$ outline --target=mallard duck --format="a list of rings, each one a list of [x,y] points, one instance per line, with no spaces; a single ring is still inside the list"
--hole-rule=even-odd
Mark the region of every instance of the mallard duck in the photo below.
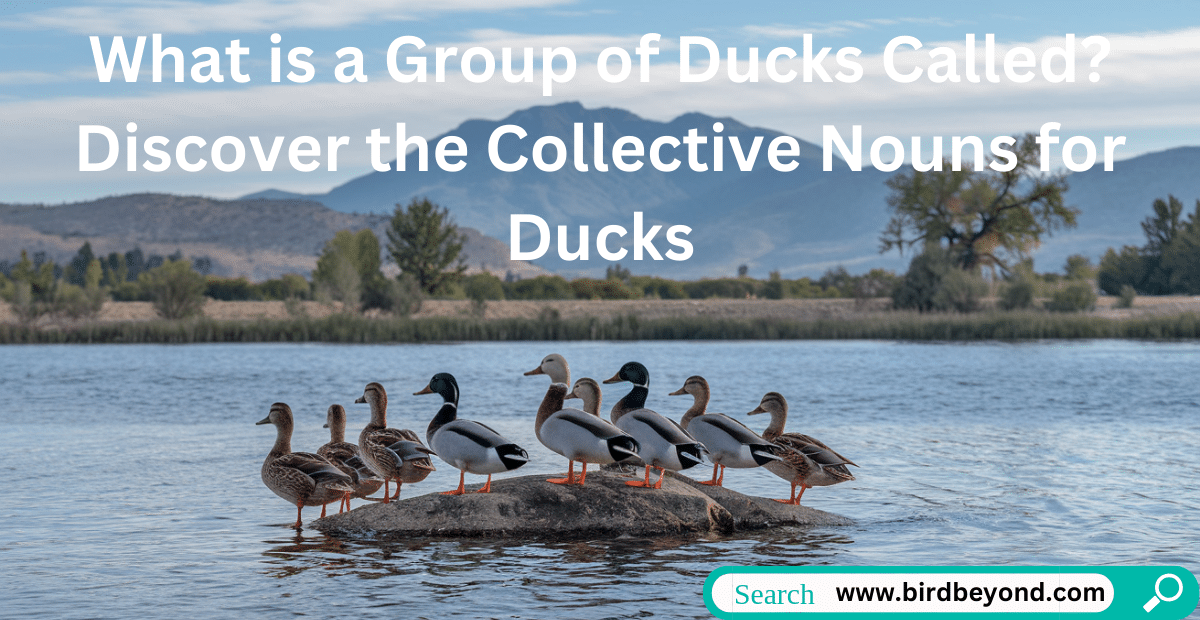
[[[707,485],[722,486],[725,467],[742,468],[755,468],[777,460],[785,450],[766,440],[740,422],[721,413],[710,413],[706,412],[710,397],[710,387],[702,376],[692,376],[686,380],[684,386],[668,395],[692,395],[695,401],[682,418],[680,425],[705,446],[714,465],[712,480],[699,482]]]
[[[551,354],[544,359],[538,367],[525,373],[526,376],[544,374],[549,376],[552,382],[538,410],[535,425],[535,433],[541,443],[551,450],[569,459],[569,466],[566,478],[549,479],[548,482],[559,484],[585,484],[588,463],[603,464],[614,463],[638,454],[639,444],[633,437],[611,424],[596,416],[579,409],[562,408],[570,380],[570,372],[565,358],[557,354]],[[574,461],[582,462],[581,474],[577,479],[574,473]]]
[[[798,505],[805,490],[814,486],[827,486],[855,479],[845,465],[857,465],[814,438],[798,433],[783,433],[787,418],[788,406],[785,398],[777,392],[769,392],[762,399],[758,407],[748,414],[770,413],[771,421],[761,437],[788,449],[782,456],[782,460],[765,464],[766,469],[791,483],[791,497],[787,500],[776,500],[784,503]],[[796,488],[800,486],[800,494],[796,494]]]
[[[386,392],[381,384],[373,382],[367,385],[362,396],[357,399],[355,403],[369,403],[371,411],[371,420],[359,435],[359,456],[368,467],[384,480],[384,495],[382,501],[386,503],[393,499],[398,499],[404,482],[414,483],[422,481],[435,469],[428,458],[433,452],[424,446],[414,431],[388,428],[386,419],[387,401]],[[388,483],[393,480],[397,483],[395,496],[388,497]]]
[[[582,410],[595,416],[600,417],[600,407],[602,403],[602,396],[601,389],[598,383],[593,379],[585,377],[577,380],[574,385],[572,391],[564,397],[565,400],[574,399],[580,399],[583,401]]]
[[[346,422],[346,413],[344,407],[338,404],[332,404],[327,411],[327,420],[324,427],[330,429],[330,441],[318,449],[317,453],[326,458],[345,473],[351,477],[355,491],[345,497],[339,507],[339,514],[343,509],[350,510],[350,497],[365,498],[378,490],[383,485],[383,480],[375,475],[358,456],[358,446],[343,440]]]
[[[261,476],[265,485],[277,495],[297,506],[297,521],[293,527],[298,530],[302,529],[302,507],[322,505],[322,517],[325,517],[325,505],[338,500],[354,490],[350,476],[344,473],[328,460],[320,455],[301,452],[292,452],[290,442],[293,429],[293,417],[289,406],[283,403],[275,403],[271,407],[267,417],[255,424],[259,425],[274,424],[277,430],[276,440],[261,469]]]
[[[666,469],[681,471],[703,462],[704,446],[677,424],[644,406],[648,394],[649,374],[647,369],[639,362],[629,362],[622,366],[618,373],[603,383],[608,384],[627,381],[633,384],[631,392],[615,404],[611,411],[611,419],[615,425],[635,438],[641,447],[638,455],[646,465],[644,481],[627,481],[627,485],[649,487],[650,466],[659,467],[660,475],[653,488],[660,488]]]
[[[527,452],[482,423],[457,418],[459,390],[455,377],[448,373],[438,373],[433,376],[426,387],[413,395],[437,393],[444,398],[443,405],[430,423],[427,430],[427,441],[440,458],[460,470],[460,481],[458,489],[442,493],[455,495],[464,493],[465,472],[488,476],[487,483],[477,492],[490,493],[493,474],[516,469],[528,462]]]

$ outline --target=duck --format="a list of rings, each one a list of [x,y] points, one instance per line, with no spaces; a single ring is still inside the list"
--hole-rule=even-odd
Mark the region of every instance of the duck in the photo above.
[[[645,366],[637,362],[628,362],[612,377],[604,381],[605,384],[628,382],[633,384],[632,391],[614,405],[610,413],[612,423],[635,438],[641,447],[638,455],[646,465],[644,481],[626,481],[631,486],[660,488],[667,469],[682,471],[703,462],[704,446],[673,421],[644,406],[648,393],[649,373]],[[656,483],[650,484],[649,478],[651,466],[660,468],[660,475]]]
[[[266,418],[255,424],[260,425],[273,424],[277,430],[276,441],[264,461],[261,471],[261,477],[265,485],[277,495],[297,506],[297,520],[292,528],[302,530],[302,509],[306,506],[322,506],[322,518],[325,518],[325,506],[355,491],[351,478],[326,458],[316,454],[291,451],[291,438],[294,426],[292,411],[286,403],[277,402],[272,405]]]
[[[564,400],[575,399],[580,399],[583,401],[582,410],[597,417],[600,417],[600,408],[602,401],[601,389],[599,383],[593,379],[585,377],[577,380],[574,385],[571,392],[564,397]]]
[[[704,445],[714,465],[712,479],[698,483],[713,486],[722,486],[725,467],[742,468],[755,468],[781,459],[780,455],[786,450],[763,438],[740,422],[724,414],[707,412],[710,395],[709,384],[703,376],[690,376],[681,388],[669,395],[693,395],[693,404],[681,418],[680,426]]]
[[[538,375],[548,375],[552,382],[538,410],[535,422],[535,434],[540,442],[550,450],[569,459],[568,474],[563,478],[548,479],[549,483],[585,485],[588,464],[612,464],[637,455],[640,449],[639,442],[629,434],[599,417],[579,409],[562,407],[570,382],[570,372],[566,359],[559,354],[550,354],[534,369],[524,373],[525,376]],[[574,474],[574,464],[577,460],[582,463],[582,468],[578,479]]]
[[[482,423],[457,418],[459,388],[455,378],[450,373],[438,373],[433,376],[425,388],[413,395],[419,395],[436,393],[443,397],[443,405],[429,424],[426,437],[429,444],[440,458],[460,470],[460,481],[457,489],[442,494],[459,495],[464,494],[465,472],[488,476],[487,481],[478,493],[490,493],[493,474],[514,470],[526,464],[530,458],[525,450]]]
[[[324,427],[330,430],[330,441],[319,448],[317,454],[326,458],[351,478],[356,491],[345,496],[339,507],[339,515],[344,509],[349,511],[351,497],[365,498],[379,490],[383,483],[382,479],[375,475],[358,456],[358,445],[344,441],[346,418],[346,411],[341,404],[332,404],[327,410],[327,419]]]
[[[768,392],[761,400],[759,406],[747,415],[770,413],[771,422],[762,434],[763,438],[787,449],[780,460],[765,464],[766,469],[791,483],[791,493],[789,500],[775,500],[787,504],[798,505],[805,490],[817,486],[827,486],[855,479],[846,466],[857,465],[815,438],[797,433],[783,433],[787,417],[788,407],[786,399],[777,392]],[[799,486],[800,494],[795,492]]]
[[[384,493],[382,500],[385,504],[399,498],[402,484],[420,482],[436,469],[428,458],[435,453],[426,447],[412,430],[388,428],[386,419],[387,405],[387,395],[383,386],[375,381],[365,386],[364,393],[354,402],[370,404],[371,420],[360,434],[358,444],[360,457],[370,470],[383,479]],[[396,491],[394,496],[389,497],[389,483],[393,479],[396,483]]]

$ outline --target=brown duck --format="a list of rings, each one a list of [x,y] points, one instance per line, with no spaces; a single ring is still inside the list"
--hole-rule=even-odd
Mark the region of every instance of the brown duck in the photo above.
[[[325,517],[325,505],[338,500],[355,490],[351,478],[323,456],[316,454],[292,451],[290,442],[293,429],[293,417],[289,406],[283,403],[276,403],[271,406],[268,416],[256,424],[274,424],[277,430],[277,438],[262,467],[261,476],[265,485],[276,494],[297,507],[297,521],[293,527],[298,530],[302,529],[301,513],[304,506],[322,506],[322,517]]]
[[[748,414],[770,413],[771,421],[761,437],[789,450],[779,455],[783,459],[764,464],[765,468],[791,483],[791,497],[787,500],[776,500],[785,503],[798,505],[805,489],[815,486],[826,486],[856,479],[845,465],[857,465],[814,438],[798,433],[783,433],[787,418],[788,406],[783,396],[776,392],[769,392],[762,399],[758,407]],[[801,493],[795,494],[798,486]]]
[[[382,384],[372,382],[367,385],[362,396],[354,402],[370,404],[371,420],[361,433],[358,444],[360,457],[367,466],[384,481],[383,503],[399,498],[403,482],[413,483],[422,481],[435,469],[429,458],[434,452],[425,447],[414,431],[387,428],[387,396]],[[388,496],[390,480],[396,482],[395,496]]]

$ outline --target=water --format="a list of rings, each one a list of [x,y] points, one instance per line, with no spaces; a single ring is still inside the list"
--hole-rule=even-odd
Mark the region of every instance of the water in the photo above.
[[[707,572],[722,565],[835,564],[1175,564],[1200,572],[1200,469],[1196,456],[1200,440],[1200,345],[1100,341],[1068,344],[920,344],[864,342],[481,344],[418,346],[238,345],[146,346],[9,346],[0,348],[0,462],[5,500],[0,510],[4,615],[74,618],[227,616],[584,618],[709,617],[700,595]],[[387,543],[329,538],[312,529],[289,530],[296,511],[261,485],[259,467],[274,438],[274,428],[254,425],[275,401],[289,402],[297,416],[296,449],[314,450],[329,438],[321,426],[329,403],[347,404],[351,438],[366,421],[367,406],[351,404],[370,380],[389,389],[391,426],[422,430],[439,405],[437,396],[413,396],[437,370],[455,373],[462,388],[461,415],[486,422],[530,451],[532,462],[518,473],[561,473],[566,463],[536,442],[531,422],[549,381],[521,375],[552,351],[568,358],[575,377],[607,378],[630,358],[644,362],[652,372],[650,407],[678,418],[691,398],[666,396],[692,374],[704,374],[714,389],[711,410],[744,415],[767,390],[780,391],[792,404],[788,428],[817,436],[861,465],[857,481],[806,492],[805,504],[856,519],[853,527],[786,529],[729,537],[530,542],[426,540]],[[725,485],[752,494],[784,498],[788,485],[764,470],[728,470]],[[405,496],[447,490],[457,485],[457,471],[435,459],[440,469],[419,485],[405,486]],[[609,405],[626,390],[613,385],[605,398]],[[741,418],[761,431],[766,417]]]

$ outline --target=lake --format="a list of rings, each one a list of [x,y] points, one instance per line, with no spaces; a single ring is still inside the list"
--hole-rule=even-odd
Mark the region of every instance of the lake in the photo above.
[[[0,421],[5,497],[0,545],[5,574],[3,615],[75,618],[224,616],[414,618],[710,618],[701,598],[705,576],[718,566],[802,564],[1170,564],[1200,571],[1200,344],[1127,342],[929,344],[810,342],[685,342],[398,345],[0,346]],[[777,530],[727,537],[521,542],[424,539],[389,543],[326,537],[314,529],[290,530],[296,510],[262,485],[258,470],[275,437],[274,427],[254,425],[276,400],[289,403],[297,417],[293,449],[313,451],[329,439],[321,425],[331,402],[347,406],[351,441],[369,418],[367,406],[352,404],[368,381],[380,381],[389,391],[389,426],[423,431],[441,403],[437,396],[413,396],[436,371],[455,373],[461,388],[460,416],[485,422],[528,450],[532,461],[513,475],[562,473],[566,462],[537,443],[533,418],[549,381],[521,375],[553,351],[567,356],[574,377],[609,378],[628,360],[642,361],[651,371],[649,407],[679,420],[691,397],[667,397],[691,374],[705,375],[712,387],[711,411],[729,412],[761,432],[767,416],[746,417],[766,391],[781,391],[791,403],[788,429],[813,435],[861,465],[856,481],[807,491],[804,504],[855,519],[849,527]],[[787,497],[788,484],[765,470],[727,470],[725,486],[753,495]],[[420,484],[404,486],[405,497],[452,489],[458,472],[435,458],[436,472]],[[624,385],[606,386],[604,412],[629,389]],[[706,479],[712,467],[689,470]],[[320,509],[306,508],[306,524]]]

